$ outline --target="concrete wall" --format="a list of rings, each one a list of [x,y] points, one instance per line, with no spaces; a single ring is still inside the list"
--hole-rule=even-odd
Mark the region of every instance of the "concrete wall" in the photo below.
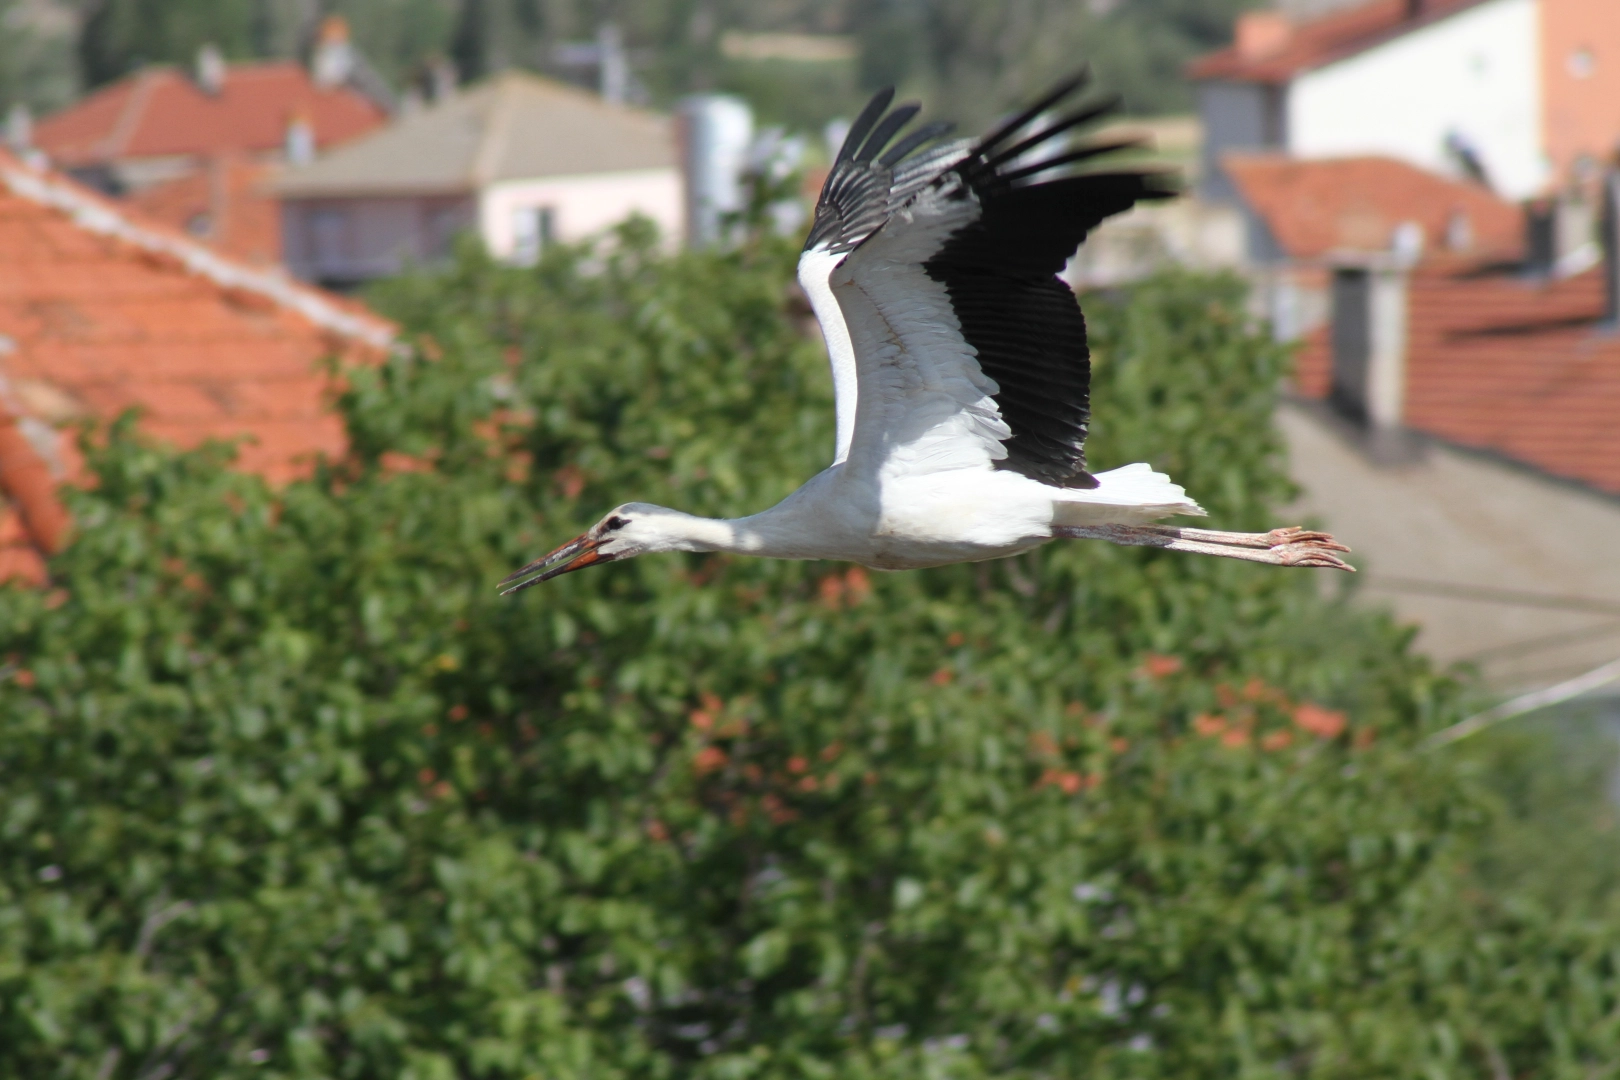
[[[334,285],[347,285],[397,273],[411,264],[431,264],[450,256],[455,236],[475,226],[475,205],[471,196],[400,196],[378,197],[287,199],[282,202],[283,257],[290,271],[300,279]]]
[[[520,241],[538,213],[545,210],[552,239],[571,243],[604,231],[637,212],[655,221],[667,243],[679,244],[683,233],[684,207],[682,187],[678,169],[667,168],[502,182],[484,188],[478,203],[478,227],[488,249],[498,259],[525,261]]]
[[[1361,571],[1353,581],[1363,602],[1389,607],[1403,620],[1421,627],[1417,646],[1444,664],[1461,661],[1478,664],[1490,688],[1506,693],[1537,689],[1620,657],[1620,559],[1620,501],[1486,456],[1433,443],[1421,454],[1394,464],[1375,465],[1359,444],[1361,436],[1317,406],[1288,405],[1277,418],[1288,443],[1292,473],[1305,491],[1300,503],[1276,518],[1289,524],[1313,516],[1354,549],[1349,561]],[[1610,613],[1583,609],[1583,601],[1608,606]]]
[[[1287,102],[1288,150],[1302,157],[1328,157],[1370,153],[1389,154],[1430,170],[1456,174],[1456,163],[1445,147],[1448,135],[1455,132],[1476,147],[1498,192],[1515,199],[1538,193],[1550,175],[1543,151],[1540,29],[1537,0],[1493,0],[1301,76],[1292,84]]]

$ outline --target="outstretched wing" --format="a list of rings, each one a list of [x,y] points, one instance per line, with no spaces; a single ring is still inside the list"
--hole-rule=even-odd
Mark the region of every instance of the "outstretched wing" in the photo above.
[[[972,146],[967,139],[921,149],[948,133],[952,126],[941,121],[922,126],[891,146],[887,146],[920,109],[916,104],[905,104],[887,112],[894,90],[886,89],[875,95],[852,125],[823,186],[799,268],[799,277],[824,332],[834,379],[837,416],[836,464],[847,459],[854,430],[857,392],[855,360],[844,318],[827,282],[832,269],[888,219],[894,208],[916,194],[951,164],[963,158]]]
[[[870,447],[905,468],[945,468],[986,460],[1049,485],[1079,488],[1096,486],[1083,458],[1089,413],[1089,354],[1083,317],[1073,291],[1057,276],[1089,231],[1104,219],[1142,201],[1174,194],[1173,176],[1158,170],[1137,168],[1091,171],[1099,158],[1135,144],[1076,140],[1071,133],[1115,110],[1117,101],[1083,105],[1045,124],[1043,119],[1088,82],[1083,72],[1065,81],[894,202],[885,221],[854,239],[850,252],[829,271],[829,286],[843,314],[857,376],[854,455]]]

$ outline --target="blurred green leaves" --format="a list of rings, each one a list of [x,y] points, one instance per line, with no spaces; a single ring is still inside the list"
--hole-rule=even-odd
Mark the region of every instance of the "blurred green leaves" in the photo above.
[[[791,281],[793,252],[765,241],[739,252],[664,256],[639,225],[596,250],[555,250],[534,270],[503,269],[468,250],[450,272],[386,284],[374,299],[404,325],[412,348],[342,379],[351,454],[278,491],[226,469],[223,449],[176,454],[146,445],[126,421],[89,446],[97,484],[72,496],[79,538],[52,566],[53,588],[0,591],[0,652],[15,669],[0,686],[0,1074],[74,1077],[1134,1077],[1602,1076],[1618,1057],[1613,942],[1603,929],[1484,892],[1475,866],[1491,806],[1455,756],[1411,754],[1417,738],[1455,718],[1458,688],[1406,651],[1406,633],[1320,596],[1314,576],[1077,542],[999,563],[886,576],[844,566],[665,555],[568,576],[511,601],[494,592],[505,573],[631,498],[717,515],[762,509],[827,462],[832,441],[831,380]],[[1289,490],[1268,418],[1285,355],[1246,324],[1235,282],[1172,276],[1087,305],[1096,351],[1094,466],[1147,460],[1172,472],[1224,527],[1259,527]]]

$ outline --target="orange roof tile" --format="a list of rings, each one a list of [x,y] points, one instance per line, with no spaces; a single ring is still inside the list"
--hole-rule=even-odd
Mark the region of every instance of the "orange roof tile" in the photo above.
[[[279,263],[281,252],[279,201],[265,187],[279,171],[273,166],[233,156],[212,157],[199,172],[147,188],[129,196],[127,202],[146,217],[192,235],[228,255],[262,267]]]
[[[230,152],[267,153],[283,147],[289,120],[298,115],[312,123],[317,145],[322,148],[363,135],[386,122],[386,114],[375,102],[349,87],[318,87],[302,66],[290,61],[230,65],[219,93],[211,95],[175,68],[145,68],[38,122],[33,140],[59,168],[78,168],[126,159],[175,156],[211,156]]]
[[[1536,281],[1491,268],[1421,264],[1411,279],[1405,418],[1408,426],[1459,445],[1494,452],[1553,474],[1620,495],[1620,335],[1603,326],[1602,267],[1559,281]],[[1332,375],[1328,328],[1307,337],[1298,359],[1295,384],[1307,396],[1326,397]]]
[[[1250,13],[1267,20],[1263,27],[1270,32],[1245,35],[1240,24],[1235,44],[1195,60],[1187,70],[1192,79],[1271,83],[1285,83],[1299,73],[1357,53],[1481,3],[1486,0],[1422,0],[1419,14],[1411,16],[1411,0],[1373,0],[1302,23],[1284,25],[1270,12]]]
[[[223,256],[179,232],[136,218],[127,209],[53,173],[33,170],[0,150],[0,489],[24,510],[19,522],[12,508],[0,515],[0,573],[31,573],[29,560],[13,551],[19,523],[35,546],[49,551],[60,531],[38,494],[40,469],[26,459],[30,448],[58,480],[77,469],[69,441],[43,425],[86,413],[108,418],[134,405],[146,411],[141,425],[148,433],[187,448],[211,438],[247,437],[239,464],[279,482],[300,474],[315,454],[343,452],[341,422],[323,406],[330,385],[317,364],[334,353],[360,363],[379,356],[392,340],[392,326],[359,305]]]
[[[1449,232],[1463,253],[1513,258],[1522,249],[1523,227],[1521,210],[1477,185],[1457,182],[1391,158],[1372,156],[1322,160],[1300,160],[1281,155],[1229,155],[1220,163],[1250,209],[1260,217],[1283,252],[1292,258],[1316,258],[1336,250],[1388,250],[1394,229],[1406,221],[1421,225],[1428,247],[1444,246]],[[1461,244],[1458,232],[1466,233],[1467,244]]]

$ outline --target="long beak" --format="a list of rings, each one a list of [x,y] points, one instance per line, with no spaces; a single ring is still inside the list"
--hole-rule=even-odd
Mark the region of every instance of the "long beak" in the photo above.
[[[614,561],[617,556],[599,551],[600,539],[583,534],[524,567],[499,583],[503,586],[518,582],[502,590],[501,595],[508,595],[528,588],[561,575],[601,563]]]

